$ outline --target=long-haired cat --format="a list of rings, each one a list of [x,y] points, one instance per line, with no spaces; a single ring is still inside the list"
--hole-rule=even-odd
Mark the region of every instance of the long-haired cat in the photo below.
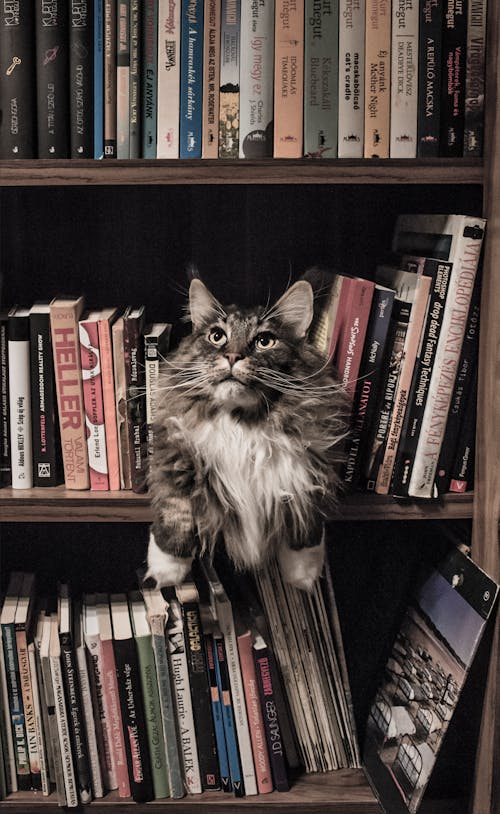
[[[198,550],[211,552],[220,539],[237,568],[259,568],[271,554],[278,557],[285,581],[309,590],[322,569],[324,553],[323,522],[338,490],[338,445],[345,431],[342,392],[331,373],[331,367],[306,339],[313,315],[313,290],[305,279],[294,284],[273,306],[248,309],[221,305],[199,279],[192,280],[188,298],[193,331],[165,361],[157,396],[157,414],[154,430],[155,445],[148,480],[154,515],[148,548],[146,577],[163,586],[182,583]]]

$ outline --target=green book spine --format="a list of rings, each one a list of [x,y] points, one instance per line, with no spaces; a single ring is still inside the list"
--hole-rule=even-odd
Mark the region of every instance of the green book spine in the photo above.
[[[151,636],[139,636],[135,638],[137,651],[146,724],[146,729],[150,753],[150,760],[154,794],[155,799],[162,799],[170,796],[166,755],[158,687],[153,649],[151,640]]]

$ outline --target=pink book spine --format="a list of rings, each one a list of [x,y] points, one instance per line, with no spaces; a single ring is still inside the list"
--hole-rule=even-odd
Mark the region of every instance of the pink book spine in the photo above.
[[[118,441],[115,396],[113,362],[113,355],[110,323],[107,319],[103,319],[98,322],[99,330],[99,339],[101,362],[101,373],[104,415],[107,461],[108,466],[109,488],[112,492],[120,489],[120,477]]]
[[[339,340],[338,363],[338,376],[345,390],[350,397],[354,397],[369,317],[374,287],[374,282],[357,279],[351,279],[350,294],[344,323]]]
[[[118,691],[114,653],[111,639],[101,639],[102,657],[102,682],[104,703],[108,720],[108,731],[113,759],[119,796],[124,798],[131,796],[130,784],[126,756],[124,736]]]
[[[254,659],[253,658],[251,633],[249,631],[237,637],[238,647],[244,690],[256,777],[259,794],[270,793],[273,789],[270,763],[267,749],[264,725],[260,703]]]
[[[341,282],[341,287],[335,321],[330,342],[329,353],[329,359],[333,361],[335,366],[338,368],[338,351],[339,341],[347,315],[347,309],[350,301],[352,280],[344,276]]]
[[[275,89],[274,106],[274,158],[301,158],[303,154],[303,100],[304,48],[304,1],[290,3],[286,0],[277,0],[275,8],[275,62],[274,85]]]
[[[109,483],[107,461],[102,387],[98,327],[97,322],[81,321],[79,325],[80,353],[82,372],[85,418],[90,477],[90,490],[109,490]]]

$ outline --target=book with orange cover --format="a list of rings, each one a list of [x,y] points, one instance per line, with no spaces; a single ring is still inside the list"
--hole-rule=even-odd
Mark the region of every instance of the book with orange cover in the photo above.
[[[365,57],[365,107],[364,130],[364,158],[389,158],[390,111],[391,5],[390,0],[366,0]]]
[[[50,308],[51,329],[61,441],[65,483],[67,489],[89,489],[90,484],[82,382],[78,328],[78,322],[84,307],[84,297],[76,298],[58,298],[52,301]]]
[[[111,491],[120,490],[120,476],[118,442],[115,395],[112,338],[112,325],[118,313],[117,308],[107,308],[101,312],[98,322],[102,387],[106,444],[109,485]]]
[[[275,59],[274,134],[274,158],[301,158],[303,154],[303,104],[304,42],[304,1],[291,3],[287,0],[277,0],[275,8]]]

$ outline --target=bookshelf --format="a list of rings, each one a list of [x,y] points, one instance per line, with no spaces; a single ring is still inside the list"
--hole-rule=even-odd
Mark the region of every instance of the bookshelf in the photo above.
[[[500,357],[500,133],[499,84],[500,12],[497,4],[490,1],[488,15],[487,125],[485,159],[456,161],[451,159],[404,161],[128,161],[112,162],[74,161],[0,161],[0,266],[4,273],[4,295],[11,300],[24,290],[28,302],[63,284],[73,288],[79,279],[92,291],[98,278],[87,261],[94,256],[98,267],[114,251],[113,272],[99,301],[112,300],[128,281],[128,301],[140,293],[164,267],[180,265],[182,253],[173,240],[180,237],[183,245],[197,244],[202,262],[214,254],[214,263],[227,252],[230,262],[236,255],[238,229],[255,238],[263,224],[264,214],[252,229],[248,225],[253,206],[274,204],[282,215],[281,232],[268,253],[265,246],[256,253],[259,260],[270,259],[278,241],[284,242],[284,254],[294,238],[299,245],[294,260],[298,266],[308,254],[303,244],[327,228],[329,213],[340,217],[340,231],[354,215],[368,232],[361,242],[364,247],[381,232],[380,245],[384,245],[393,213],[411,207],[416,211],[437,210],[483,212],[488,219],[484,264],[475,494],[448,498],[439,503],[403,502],[360,495],[344,501],[337,519],[348,528],[350,523],[366,524],[368,548],[371,524],[380,522],[473,521],[473,558],[493,576],[500,579],[498,528],[500,512],[500,377],[497,364]],[[97,528],[102,524],[122,524],[124,539],[131,538],[137,525],[151,520],[147,497],[127,494],[70,493],[60,488],[22,492],[0,489],[0,520],[10,526],[5,545],[12,548],[22,541],[15,554],[19,568],[23,565],[22,551],[31,552],[29,539],[34,525],[51,523],[51,551],[66,544],[62,533],[58,537],[56,524],[80,523]],[[225,811],[333,814],[374,814],[380,810],[362,770],[301,778],[290,793],[234,801],[229,795],[210,794],[161,805],[178,812]],[[492,814],[500,809],[500,622],[490,632],[491,650],[474,702],[483,712],[475,762],[474,780],[466,796],[427,796],[421,809],[424,814]],[[138,255],[133,238],[124,243],[130,208],[135,206],[136,245],[156,206],[161,211],[152,220],[156,230],[164,217],[172,216],[171,245],[155,237],[148,254],[171,249],[169,261],[134,276],[132,267]],[[212,225],[205,222],[207,203],[216,208],[227,194],[225,216],[239,198],[242,202],[231,236],[220,226],[214,245],[205,245]],[[57,800],[20,794],[3,801],[2,808],[18,813],[29,808],[55,813]],[[144,806],[124,802],[112,796],[91,804],[90,812],[155,811],[155,803]],[[302,200],[306,207],[317,198],[328,214],[303,211],[304,235],[296,233],[298,219],[285,222]],[[94,233],[93,210],[109,215],[109,232]],[[347,250],[341,238],[322,235],[324,251]],[[247,268],[253,258],[246,253],[242,260],[244,289],[253,284]],[[149,201],[151,206],[138,214],[136,210]],[[19,277],[30,267],[30,279]],[[171,211],[174,204],[185,214]]]

